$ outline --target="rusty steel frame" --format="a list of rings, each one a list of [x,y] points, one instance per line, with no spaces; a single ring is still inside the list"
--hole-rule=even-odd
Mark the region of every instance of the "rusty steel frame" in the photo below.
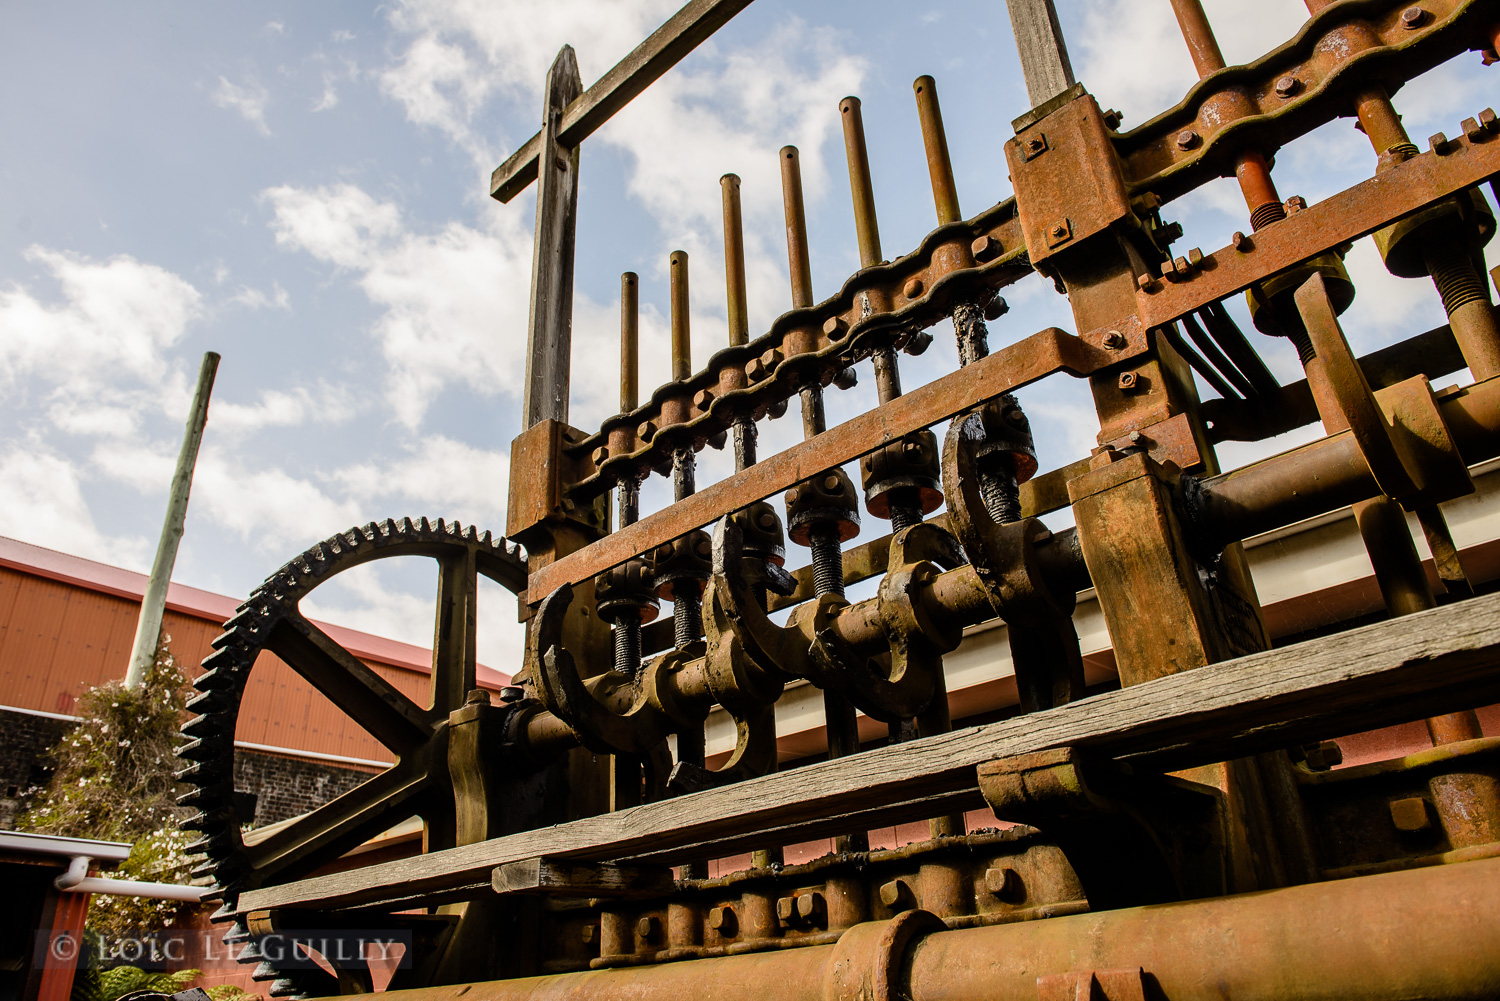
[[[441,522],[370,524],[314,547],[259,589],[218,642],[183,752],[208,875],[249,961],[261,935],[368,926],[411,933],[414,965],[391,983],[419,998],[652,998],[685,992],[812,999],[1493,997],[1500,989],[1500,737],[1483,738],[1473,709],[1500,699],[1500,594],[1477,594],[1440,506],[1475,490],[1470,468],[1500,456],[1500,327],[1474,259],[1495,226],[1471,191],[1500,179],[1500,121],[1488,110],[1418,150],[1389,102],[1401,84],[1473,48],[1499,62],[1500,14],[1482,0],[1308,0],[1310,18],[1292,39],[1248,65],[1226,66],[1199,0],[1170,0],[1201,78],[1179,104],[1129,132],[1074,79],[1051,0],[1009,0],[1033,103],[1004,149],[1016,195],[963,218],[933,78],[913,83],[937,225],[912,252],[882,262],[859,99],[841,101],[862,267],[828,300],[813,302],[797,149],[780,151],[793,306],[752,341],[745,323],[739,177],[723,177],[729,343],[694,372],[688,354],[688,255],[672,254],[673,380],[639,400],[636,275],[622,275],[621,411],[592,432],[567,426],[575,194],[582,140],[750,2],[694,0],[586,91],[566,46],[549,74],[543,128],[491,176],[491,195],[507,202],[540,175],[525,430],[513,444],[507,532],[524,550]],[[262,650],[291,651],[294,666],[398,752],[398,767],[261,842],[241,837],[219,758],[248,668]],[[439,558],[440,690],[425,708],[380,685],[328,637],[305,634],[297,602],[344,567],[410,550]],[[1390,618],[1273,649],[1242,542],[1350,506]],[[1341,256],[1370,235],[1396,275],[1423,259],[1451,323],[1357,359],[1338,321],[1353,292]],[[1277,194],[1272,174],[1277,150],[1353,109],[1375,148],[1374,176],[1313,205]],[[1098,445],[1087,458],[1042,473],[1015,390],[1061,374],[1088,381],[1099,416]],[[1019,713],[954,730],[943,662],[986,622],[1004,625]],[[498,705],[472,686],[478,574],[516,590],[527,631],[526,660]],[[1221,175],[1238,178],[1250,225],[1220,250],[1173,255],[1165,205]],[[1006,311],[1000,290],[1036,271],[1069,297],[1077,335],[1054,326],[990,351],[986,324]],[[827,755],[780,775],[775,710],[789,686],[821,688]],[[313,871],[399,813],[415,809],[425,822],[423,855],[344,871]],[[1337,736],[1425,718],[1433,749],[1336,772]],[[1243,292],[1258,328],[1293,341],[1307,379],[1280,386],[1221,304]],[[1109,635],[1118,682],[1087,688],[1074,604],[1091,587]],[[372,970],[355,959],[328,975],[260,968],[276,996],[370,992]],[[961,367],[903,395],[897,354],[918,354],[951,317]],[[873,359],[881,407],[826,429],[822,394]],[[1264,439],[1316,421],[1317,441],[1225,472],[1213,444]],[[756,455],[755,423],[799,400],[806,440],[775,455]],[[736,473],[699,488],[694,453],[734,434]],[[859,462],[865,511],[891,521],[891,533],[842,551],[858,531],[860,491],[839,467]],[[866,830],[926,820],[927,840],[869,851]],[[703,734],[711,712],[734,722],[734,752],[711,768]],[[638,518],[641,481],[672,471],[675,502]],[[783,848],[828,837],[833,854],[785,866]],[[1414,514],[1435,557],[1436,587],[1416,554],[1405,512]],[[888,728],[886,745],[861,749],[855,709]],[[967,832],[961,811],[985,808],[1013,828]],[[1475,382],[1434,392],[1429,380],[1468,367]],[[744,852],[750,861],[711,879],[703,863]],[[1051,532],[1039,517],[1070,506],[1076,527]],[[787,541],[811,548],[811,565],[787,571]],[[851,603],[842,585],[875,578],[876,595]],[[1201,402],[1195,376],[1224,397]],[[786,525],[768,499],[785,490]]]

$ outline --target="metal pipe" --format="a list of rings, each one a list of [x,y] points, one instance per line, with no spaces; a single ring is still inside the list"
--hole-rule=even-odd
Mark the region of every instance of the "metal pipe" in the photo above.
[[[688,254],[678,249],[670,254],[670,310],[672,377],[675,382],[690,378],[692,374],[689,307]]]
[[[104,877],[91,877],[87,875],[92,859],[86,856],[73,856],[66,871],[55,878],[52,885],[59,891],[153,899],[198,902],[209,888],[164,883],[117,879]]]
[[[882,257],[872,182],[862,118],[861,103],[859,97],[849,96],[840,101],[840,108],[853,204],[853,211],[862,269],[882,262]]]
[[[797,147],[788,145],[780,151],[781,174],[791,287],[792,307],[796,309],[813,305],[813,296],[799,155]]]
[[[962,220],[935,82],[931,76],[923,75],[915,80],[913,84],[939,226]]]
[[[721,179],[726,285],[728,340],[731,347],[748,343],[749,335],[747,294],[740,187],[742,181],[737,174],[726,173]]]
[[[1500,986],[1500,860],[1486,859],[1182,903],[1137,907],[949,930],[938,920],[909,912],[887,921],[855,925],[835,944],[404,991],[402,1001],[639,1001],[674,1001],[712,989],[713,1001],[852,1001],[857,998],[901,997],[915,1001],[1037,1001],[1042,983],[1096,973],[1137,974],[1153,986],[1145,994],[1180,1001],[1287,1001],[1399,1000],[1417,997],[1464,1001],[1494,998]],[[1075,997],[1072,986],[1054,996]],[[1078,997],[1101,997],[1085,988]]]

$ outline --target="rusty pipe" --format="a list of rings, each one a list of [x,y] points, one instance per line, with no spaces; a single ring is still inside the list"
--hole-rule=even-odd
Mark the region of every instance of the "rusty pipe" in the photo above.
[[[423,988],[381,995],[389,1001],[668,1001],[711,993],[715,1001],[845,1001],[897,997],[920,1001],[1037,1001],[1040,984],[1091,971],[1140,971],[1154,986],[1145,994],[1180,1001],[1287,1001],[1397,1000],[1417,997],[1463,1001],[1494,998],[1500,989],[1500,860],[1487,859],[1197,901],[1113,910],[951,930],[929,912],[909,911],[889,921],[856,924],[834,944],[470,984]]]
[[[853,211],[862,269],[881,263],[882,257],[872,182],[862,116],[861,103],[859,97],[849,96],[840,101],[840,109],[853,204]]]
[[[740,187],[742,181],[737,174],[727,173],[721,177],[725,258],[728,334],[729,345],[734,346],[748,343],[749,337],[747,294]]]
[[[670,313],[672,368],[673,381],[682,381],[692,377],[689,304],[688,255],[685,251],[677,250],[670,254]]]
[[[628,413],[639,407],[639,329],[638,276],[631,271],[621,275],[621,352],[620,407],[622,413]]]
[[[913,84],[933,194],[939,225],[945,225],[962,219],[935,81],[930,75],[917,77]]]
[[[799,153],[797,147],[788,145],[780,150],[781,177],[793,308],[803,308],[814,305]]]

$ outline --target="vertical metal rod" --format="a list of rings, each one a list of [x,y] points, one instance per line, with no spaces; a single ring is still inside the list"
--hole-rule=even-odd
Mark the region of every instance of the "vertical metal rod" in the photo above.
[[[545,91],[542,148],[538,163],[538,188],[523,415],[524,427],[529,428],[546,419],[567,421],[569,404],[572,301],[579,149],[560,146],[557,136],[564,110],[582,91],[574,50],[565,45],[550,68]]]
[[[728,329],[728,340],[731,347],[749,343],[747,284],[746,280],[740,187],[741,181],[737,174],[729,173],[721,176]],[[737,417],[733,424],[734,451],[737,471],[741,471],[756,462],[756,446],[757,430],[751,414]]]
[[[913,83],[934,199],[940,226],[962,220],[935,82],[931,76],[925,75],[916,79]]]
[[[813,296],[799,153],[797,147],[788,145],[780,151],[781,174],[791,287],[792,305],[794,309],[813,305]]]
[[[881,263],[882,256],[860,99],[850,95],[840,102],[840,108],[853,204],[853,211],[862,269]]]
[[[639,329],[638,276],[631,271],[621,275],[621,356],[620,405],[621,413],[628,413],[639,407]],[[617,488],[619,523],[623,527],[633,524],[639,517],[639,482],[628,476]]]
[[[689,305],[688,256],[685,251],[677,250],[670,255],[670,301],[671,323],[672,377],[676,382],[692,376]]]
[[[160,636],[165,603],[179,545],[183,535],[192,479],[207,417],[210,397],[221,355],[207,351],[202,359],[197,385],[169,493],[167,509],[155,559],[143,598],[130,660],[128,664],[124,683],[127,688],[139,688],[153,663]]]

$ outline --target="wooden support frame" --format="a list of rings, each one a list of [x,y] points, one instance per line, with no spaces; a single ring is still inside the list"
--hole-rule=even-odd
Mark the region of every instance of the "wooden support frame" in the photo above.
[[[976,766],[1001,757],[1072,745],[1143,769],[1174,770],[1493,702],[1500,694],[1500,595],[1492,595],[1177,674],[1038,713],[905,743],[703,792],[409,859],[247,892],[238,901],[241,912],[280,908],[400,908],[490,895],[496,867],[537,857],[663,865],[724,856],[760,846],[823,837],[858,825],[886,826],[980,804]]]

